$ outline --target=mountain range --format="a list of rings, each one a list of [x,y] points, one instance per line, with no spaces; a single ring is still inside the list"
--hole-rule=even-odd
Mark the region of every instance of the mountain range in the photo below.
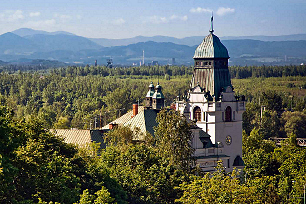
[[[154,41],[155,42],[172,42],[172,43],[185,45],[192,46],[197,45],[203,40],[204,36],[195,36],[180,38],[171,37],[167,36],[155,36],[151,37],[141,36],[137,36],[132,38],[118,39],[95,38],[90,38],[92,41],[105,47],[116,46],[120,46],[132,44],[140,42]],[[295,34],[291,35],[271,36],[228,36],[220,37],[221,40],[243,40],[247,39],[251,40],[268,41],[291,41],[306,40],[306,34]]]
[[[112,58],[115,65],[131,65],[139,62],[142,58],[142,51],[145,50],[145,62],[157,61],[161,64],[166,64],[171,63],[174,57],[177,64],[182,64],[189,65],[193,63],[193,56],[196,46],[202,42],[204,36],[195,36],[183,38],[177,38],[165,36],[155,36],[151,37],[139,36],[132,38],[121,39],[87,38],[63,31],[53,32],[48,32],[26,28],[22,28],[11,32],[0,35],[0,60],[11,63],[34,60],[36,59],[55,60],[72,64],[93,64],[95,60],[98,60],[98,64],[106,64],[107,59]],[[221,37],[222,42],[227,48],[231,57],[230,60],[230,65],[237,65],[288,64],[298,64],[306,61],[306,34],[296,34],[298,35],[276,36],[269,36]]]

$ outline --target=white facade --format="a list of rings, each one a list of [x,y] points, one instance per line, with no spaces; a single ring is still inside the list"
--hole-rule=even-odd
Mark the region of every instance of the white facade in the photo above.
[[[209,148],[204,148],[198,133],[194,131],[194,139],[192,144],[195,149],[195,156],[198,157],[197,162],[205,171],[210,171],[209,166],[215,166],[218,159],[222,159],[225,167],[229,170],[233,169],[234,160],[237,156],[242,157],[242,115],[245,109],[245,101],[237,100],[231,87],[229,85],[224,92],[221,92],[221,101],[208,101],[205,95],[206,93],[198,85],[190,91],[188,99],[184,101],[177,101],[176,108],[189,119],[196,122],[196,125],[209,135],[211,141],[214,146]],[[196,116],[196,109],[201,110],[200,115]],[[238,168],[242,166],[235,166]]]

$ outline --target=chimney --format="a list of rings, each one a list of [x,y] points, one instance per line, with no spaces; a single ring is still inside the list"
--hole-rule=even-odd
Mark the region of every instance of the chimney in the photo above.
[[[138,113],[138,104],[133,104],[133,116],[132,117],[136,116]]]
[[[109,123],[109,128],[110,130],[115,129],[118,125],[119,124],[113,123]]]

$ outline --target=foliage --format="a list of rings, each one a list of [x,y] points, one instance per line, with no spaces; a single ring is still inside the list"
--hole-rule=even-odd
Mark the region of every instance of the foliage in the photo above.
[[[302,112],[294,111],[296,112],[287,112],[289,111],[282,113],[282,118],[284,125],[284,129],[287,135],[291,135],[292,134],[296,135],[296,137],[301,138],[306,138],[306,114]]]
[[[305,65],[301,65],[273,66],[266,66],[262,65],[264,66],[244,66],[246,67],[238,66],[233,66],[229,68],[230,73],[233,78],[242,79],[253,77],[266,77],[266,78],[270,77],[274,77],[295,76],[306,76],[306,72]]]
[[[192,137],[191,126],[189,122],[187,122],[186,118],[181,116],[179,112],[172,110],[168,111],[162,110],[158,115],[156,119],[158,125],[155,129],[156,144],[158,151],[159,155],[164,158],[169,158],[172,163],[178,165],[185,171],[189,171],[193,163],[193,158],[190,156],[193,155],[194,150],[191,145]]]
[[[109,170],[111,176],[117,180],[128,193],[129,197],[129,202],[134,203],[173,203],[180,193],[180,190],[175,188],[182,182],[188,180],[189,176],[191,151],[188,156],[185,148],[191,149],[189,142],[191,136],[190,127],[185,119],[180,117],[178,113],[174,111],[170,111],[162,110],[158,115],[159,124],[156,129],[156,135],[158,130],[159,137],[150,138],[151,141],[137,143],[132,140],[138,133],[132,131],[126,127],[118,127],[107,133],[105,139],[108,146],[101,154],[101,164],[106,165]],[[162,121],[164,117],[169,122],[168,126],[173,128],[173,138],[172,143],[164,143],[167,136],[163,130],[166,124]],[[168,148],[169,150],[168,154],[161,154],[161,148]],[[178,146],[174,149],[170,149],[166,145],[174,145]],[[172,125],[178,125],[175,131]],[[181,144],[177,143],[174,139],[179,140]],[[175,154],[181,155],[179,158]]]
[[[239,177],[239,173],[235,170],[229,174],[226,174],[223,167],[222,162],[219,162],[214,173],[208,173],[203,177],[195,176],[190,183],[185,182],[180,185],[180,189],[184,192],[180,198],[176,200],[176,202],[185,203],[194,203],[198,204],[207,203],[254,203],[257,195],[253,192],[254,188],[245,186],[246,185],[241,184]]]
[[[273,153],[276,147],[273,142],[268,140],[264,140],[262,136],[257,129],[253,129],[249,136],[244,133],[243,136],[243,158],[245,165],[245,171],[248,177],[254,178],[258,176],[268,176],[273,175],[278,173],[277,170],[279,165]]]
[[[146,134],[147,142],[135,143],[133,139],[137,133],[125,128],[120,127],[108,133],[105,138],[109,146],[104,150],[98,150],[96,143],[83,149],[66,144],[59,138],[51,134],[46,128],[68,128],[72,127],[89,128],[96,118],[99,127],[129,110],[134,102],[144,99],[150,80],[156,80],[159,73],[166,77],[161,77],[161,82],[168,106],[177,95],[187,95],[184,91],[188,89],[188,83],[192,69],[185,67],[164,67],[160,70],[156,67],[107,68],[106,67],[70,67],[30,73],[16,72],[6,69],[0,73],[0,103],[8,105],[10,109],[0,106],[0,202],[5,203],[110,203],[173,203],[174,201],[186,203],[299,203],[306,180],[305,148],[297,146],[296,137],[305,137],[305,87],[304,66],[270,67],[231,67],[230,71],[237,77],[246,79],[233,79],[233,85],[237,94],[245,94],[248,101],[243,118],[243,157],[245,164],[244,175],[234,171],[226,174],[223,167],[219,165],[216,172],[203,177],[197,176],[190,170],[194,160],[190,157],[193,151],[189,142],[191,138],[190,126],[184,118],[174,111],[161,111],[158,117],[159,125],[156,129],[156,138]],[[277,147],[269,139],[273,137],[288,137],[281,147]],[[261,105],[267,107],[261,114]],[[276,76],[283,76],[278,78],[263,78]]]
[[[108,173],[102,169],[93,168],[93,163],[87,163],[95,158],[85,160],[78,152],[78,150],[74,145],[66,144],[62,139],[57,137],[52,134],[41,125],[36,118],[31,117],[28,122],[22,121],[14,121],[12,118],[12,113],[7,109],[1,106],[0,111],[1,151],[1,167],[3,171],[0,175],[1,186],[0,187],[0,200],[4,203],[27,203],[46,202],[73,203],[78,201],[80,193],[86,189],[90,189],[92,194],[102,189],[110,191],[111,197],[115,198],[118,203],[124,203],[125,194],[115,181],[109,177]]]

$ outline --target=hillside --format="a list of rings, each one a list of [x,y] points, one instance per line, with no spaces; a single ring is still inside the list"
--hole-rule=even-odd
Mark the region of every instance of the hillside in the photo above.
[[[172,63],[172,58],[175,58],[176,64],[182,64],[189,65],[193,64],[193,56],[195,48],[203,40],[204,36],[193,36],[180,39],[166,36],[155,36],[151,37],[139,36],[133,38],[123,39],[90,39],[62,31],[56,32],[49,32],[23,28],[13,31],[15,33],[7,33],[0,35],[0,60],[8,62],[16,62],[21,63],[23,59],[26,62],[34,59],[55,60],[67,63],[93,64],[95,60],[98,60],[98,64],[106,64],[107,59],[112,58],[115,65],[130,65],[139,63],[142,59],[142,51],[145,50],[145,62],[149,63],[153,61],[157,61],[161,64],[165,64]],[[305,63],[306,59],[306,40],[292,41],[265,41],[249,39],[239,39],[243,37],[236,37],[236,40],[222,40],[222,43],[227,47],[230,57],[230,65],[260,65],[264,64],[269,65],[298,64]],[[290,39],[294,37],[302,40],[304,35],[292,35],[290,36],[270,36],[264,39]]]

